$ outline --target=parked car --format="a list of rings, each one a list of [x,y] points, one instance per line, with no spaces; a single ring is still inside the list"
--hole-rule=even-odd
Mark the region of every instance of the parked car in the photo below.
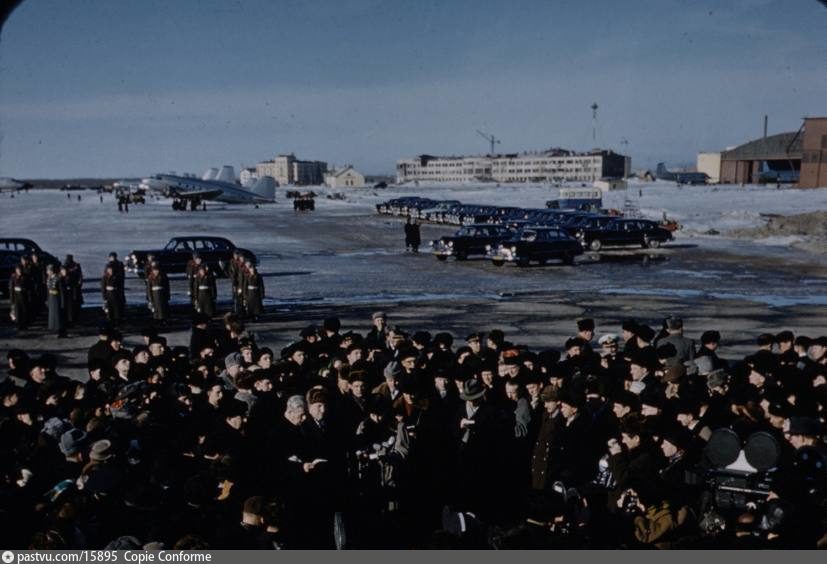
[[[148,250],[134,250],[127,257],[127,267],[143,278],[147,255],[153,255],[163,271],[167,273],[181,273],[186,271],[186,266],[194,252],[198,252],[204,262],[217,274],[226,274],[226,268],[235,250],[239,250],[246,259],[258,265],[258,260],[254,253],[248,250],[238,248],[226,238],[209,236],[188,236],[186,237],[173,237],[162,249]]]
[[[579,218],[579,219],[564,226],[565,231],[571,236],[578,237],[581,232],[590,229],[600,229],[604,227],[609,223],[617,219],[618,218],[606,215],[591,215],[591,216]]]
[[[488,247],[496,245],[505,240],[513,237],[514,232],[506,227],[494,224],[472,224],[461,228],[451,236],[446,236],[432,243],[434,253],[438,260],[444,261],[451,256],[459,260],[464,260],[473,255],[485,255]]]
[[[614,219],[602,227],[581,230],[579,234],[579,239],[584,247],[596,252],[607,246],[640,245],[646,248],[657,248],[663,243],[672,239],[672,233],[658,225],[656,221],[637,219]]]
[[[0,292],[4,297],[8,297],[8,282],[13,272],[16,265],[20,263],[20,257],[23,255],[31,256],[34,252],[38,255],[40,262],[44,264],[51,264],[55,266],[60,266],[60,261],[49,253],[42,250],[37,243],[29,239],[19,238],[0,238]]]
[[[530,262],[538,262],[543,265],[550,260],[560,260],[565,264],[573,264],[576,256],[580,255],[584,252],[579,241],[567,234],[564,230],[552,227],[531,227],[523,229],[515,238],[503,242],[496,246],[491,246],[488,251],[488,255],[495,266],[502,266],[507,262],[515,263],[519,266],[528,266]]]

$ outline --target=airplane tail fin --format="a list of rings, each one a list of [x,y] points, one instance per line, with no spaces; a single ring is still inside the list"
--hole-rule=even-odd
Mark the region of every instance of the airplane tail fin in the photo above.
[[[263,176],[256,181],[250,188],[250,191],[258,196],[270,200],[275,200],[276,184],[275,179],[269,176]]]
[[[218,169],[216,168],[209,168],[202,176],[202,180],[215,180],[218,174]]]
[[[228,165],[224,165],[218,173],[216,180],[231,183],[235,183],[235,176],[234,167]]]

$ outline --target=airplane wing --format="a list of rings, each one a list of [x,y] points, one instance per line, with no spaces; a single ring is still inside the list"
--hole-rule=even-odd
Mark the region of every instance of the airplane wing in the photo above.
[[[190,191],[170,190],[169,196],[176,198],[188,200],[196,199],[201,200],[211,200],[217,198],[223,194],[222,189],[213,189],[211,190],[196,190]]]

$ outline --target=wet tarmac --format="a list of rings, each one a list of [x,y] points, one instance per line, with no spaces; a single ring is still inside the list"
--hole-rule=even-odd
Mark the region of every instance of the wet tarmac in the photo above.
[[[130,214],[118,214],[110,195],[102,205],[94,195],[79,203],[62,201],[59,193],[32,193],[2,203],[2,236],[30,237],[60,259],[70,251],[83,266],[86,278],[87,324],[59,343],[39,337],[39,328],[17,339],[5,315],[0,330],[0,350],[19,346],[55,351],[74,357],[85,351],[100,315],[99,276],[108,252],[115,250],[122,256],[134,249],[160,248],[173,236],[208,234],[225,237],[258,254],[267,292],[267,316],[253,329],[274,346],[286,345],[305,322],[336,314],[353,321],[355,330],[367,331],[366,320],[373,309],[391,309],[404,327],[463,332],[497,326],[522,333],[530,346],[560,344],[551,340],[571,334],[571,321],[583,314],[603,316],[606,331],[617,331],[610,321],[641,314],[655,320],[673,312],[692,319],[686,324],[690,332],[714,326],[739,333],[736,341],[745,343],[761,329],[794,328],[818,335],[827,332],[827,267],[822,256],[783,250],[760,254],[748,243],[723,248],[702,238],[681,236],[672,244],[656,250],[626,249],[582,255],[574,266],[496,267],[484,260],[438,262],[425,245],[418,254],[404,252],[402,219],[378,216],[371,206],[321,199],[312,213],[295,213],[288,201],[260,207],[218,205],[205,212],[175,212],[163,201],[130,207]],[[177,318],[169,329],[171,340],[186,344],[188,308],[183,275],[176,275],[171,282]],[[148,322],[144,302],[143,281],[130,274],[127,281],[128,301],[136,318],[127,331]],[[451,232],[454,228],[424,225],[421,231],[425,242]],[[227,311],[230,294],[227,280],[219,280],[222,311]]]

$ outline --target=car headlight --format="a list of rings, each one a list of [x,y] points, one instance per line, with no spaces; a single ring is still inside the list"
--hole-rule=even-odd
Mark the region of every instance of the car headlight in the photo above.
[[[453,247],[453,241],[449,241],[447,244],[448,247]]]
[[[516,253],[517,249],[516,246],[512,246],[510,249],[510,250],[512,253]]]
[[[486,245],[485,248],[486,252],[491,251],[492,248],[491,245]]]

